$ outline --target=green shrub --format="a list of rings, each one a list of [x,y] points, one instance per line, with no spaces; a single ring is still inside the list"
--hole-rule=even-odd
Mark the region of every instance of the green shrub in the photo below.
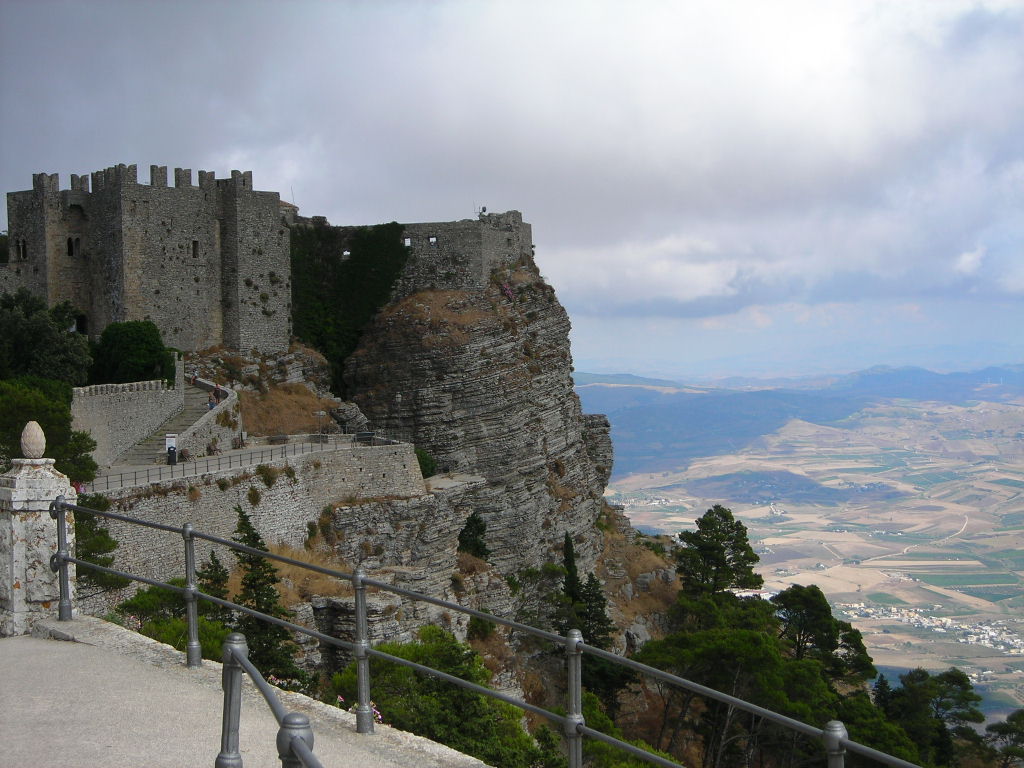
[[[492,622],[472,615],[470,619],[467,630],[467,637],[470,639],[486,639],[493,634],[496,625]]]
[[[437,463],[433,456],[423,448],[416,447],[415,452],[419,465],[422,477],[426,478],[431,477],[436,473]]]
[[[557,753],[542,750],[523,729],[520,723],[522,712],[510,705],[452,685],[429,676],[422,676],[406,667],[374,658],[370,661],[374,700],[385,722],[397,728],[440,742],[492,765],[513,768],[557,765]],[[455,640],[452,634],[436,626],[424,626],[419,631],[417,641],[409,644],[386,643],[377,647],[383,652],[431,667],[476,684],[486,685],[492,676],[478,654],[468,646]],[[324,700],[339,704],[356,701],[356,672],[353,664],[334,676]]]
[[[280,470],[278,468],[263,464],[259,464],[255,469],[255,473],[261,478],[263,482],[268,488],[273,486],[280,474]]]

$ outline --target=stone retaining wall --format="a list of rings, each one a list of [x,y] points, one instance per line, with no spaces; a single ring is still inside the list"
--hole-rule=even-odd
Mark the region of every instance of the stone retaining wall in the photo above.
[[[114,503],[111,510],[141,519],[176,526],[191,521],[197,530],[230,540],[237,524],[236,504],[248,512],[257,529],[268,543],[283,543],[301,549],[308,535],[307,523],[318,521],[324,509],[347,499],[352,503],[330,513],[331,523],[337,528],[338,553],[354,564],[386,553],[395,554],[397,530],[388,521],[392,515],[407,520],[409,503],[401,501],[427,495],[412,444],[397,444],[384,446],[353,446],[349,449],[300,455],[265,464],[278,475],[270,488],[254,468],[240,474],[237,469],[105,493]],[[104,523],[118,543],[113,568],[162,581],[185,575],[182,536],[109,519]],[[135,590],[130,586],[126,592],[110,593],[85,605],[88,612],[104,612]],[[196,540],[197,563],[205,561],[213,544]],[[413,544],[405,544],[406,559],[420,559]],[[217,554],[230,567],[234,560],[223,550]],[[372,504],[373,499],[390,499],[390,504]],[[405,536],[416,532],[410,521]],[[425,536],[434,528],[428,524],[421,533]],[[463,519],[470,513],[468,509],[460,511]]]

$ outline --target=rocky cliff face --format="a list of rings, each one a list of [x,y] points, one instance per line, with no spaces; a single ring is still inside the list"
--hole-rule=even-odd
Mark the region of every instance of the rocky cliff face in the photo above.
[[[580,569],[591,570],[601,547],[601,535],[594,525],[601,508],[601,497],[611,469],[611,445],[606,419],[583,416],[572,382],[568,316],[540,275],[531,257],[525,256],[516,263],[497,268],[482,288],[409,287],[379,313],[346,364],[346,387],[374,428],[428,450],[437,459],[439,471],[472,473],[487,480],[467,502],[485,518],[491,563],[506,575],[559,558],[565,531],[573,537]]]

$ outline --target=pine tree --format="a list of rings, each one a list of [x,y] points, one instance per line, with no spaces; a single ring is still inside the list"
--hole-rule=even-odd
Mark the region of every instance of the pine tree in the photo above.
[[[307,675],[295,665],[294,656],[297,649],[287,629],[243,612],[237,620],[236,629],[245,635],[249,651],[249,658],[265,677],[272,675],[284,679],[298,680],[301,687]],[[274,565],[264,556],[233,550],[242,572],[241,589],[235,599],[238,604],[277,618],[286,618],[289,614],[281,604],[276,585],[281,580]],[[236,506],[238,521],[233,541],[255,549],[266,550],[266,544],[253,525],[249,516],[240,506]]]
[[[99,516],[86,513],[75,514],[76,557],[103,567],[113,567],[115,558],[112,552],[118,548],[118,542],[112,537]],[[77,572],[77,581],[80,589],[84,586],[95,587],[96,593],[122,588],[131,583],[130,579],[81,567]],[[107,511],[111,505],[110,500],[100,494],[83,494],[78,499],[79,506],[100,511]]]
[[[475,509],[469,516],[458,538],[458,550],[469,554],[484,560],[489,556],[490,552],[485,542],[486,532],[486,523]]]
[[[615,628],[613,623],[607,615],[607,601],[600,582],[591,572],[581,590],[581,598],[582,608],[578,613],[581,623],[581,632],[586,643],[599,648],[608,649],[611,645],[611,638]]]
[[[227,600],[229,572],[217,557],[215,552],[211,549],[209,561],[196,571],[197,586],[199,590],[214,597]],[[232,616],[232,611],[225,607],[206,601],[200,601],[199,605],[200,613],[212,620],[226,624],[230,623]]]

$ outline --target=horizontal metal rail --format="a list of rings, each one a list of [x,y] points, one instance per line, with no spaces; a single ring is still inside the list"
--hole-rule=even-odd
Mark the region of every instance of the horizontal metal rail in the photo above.
[[[186,587],[180,587],[86,562],[68,555],[63,526],[58,525],[58,551],[51,560],[51,568],[62,571],[61,591],[63,604],[67,563],[174,590],[184,595],[187,602],[205,600],[353,652],[356,662],[359,692],[356,708],[357,728],[360,732],[373,732],[369,692],[369,657],[380,658],[539,715],[563,727],[569,744],[570,768],[579,768],[582,758],[580,739],[584,735],[612,745],[650,763],[671,768],[681,768],[679,764],[587,727],[582,717],[579,686],[579,662],[583,653],[601,658],[639,673],[737,708],[812,738],[820,739],[826,746],[829,768],[842,768],[844,751],[849,750],[896,768],[921,768],[915,764],[873,749],[848,738],[845,729],[839,721],[831,721],[824,730],[699,684],[584,643],[578,631],[572,630],[564,636],[366,577],[360,572],[348,573],[247,546],[231,540],[194,530],[190,523],[177,527],[73,505],[60,497],[51,504],[51,516],[58,520],[59,511],[70,510],[181,534],[185,540],[187,549],[195,538],[352,582],[355,591],[356,611],[356,642],[350,642],[201,592],[195,588],[194,563],[186,556]],[[564,646],[569,663],[569,687],[570,705],[565,716],[443,672],[369,647],[366,626],[365,590],[367,586],[484,620]],[[258,674],[250,676],[271,688]],[[189,664],[195,666],[202,662],[197,658],[194,663],[190,653]],[[257,683],[269,704],[268,693]],[[225,697],[225,719],[229,703]],[[225,664],[230,655],[225,649]]]

